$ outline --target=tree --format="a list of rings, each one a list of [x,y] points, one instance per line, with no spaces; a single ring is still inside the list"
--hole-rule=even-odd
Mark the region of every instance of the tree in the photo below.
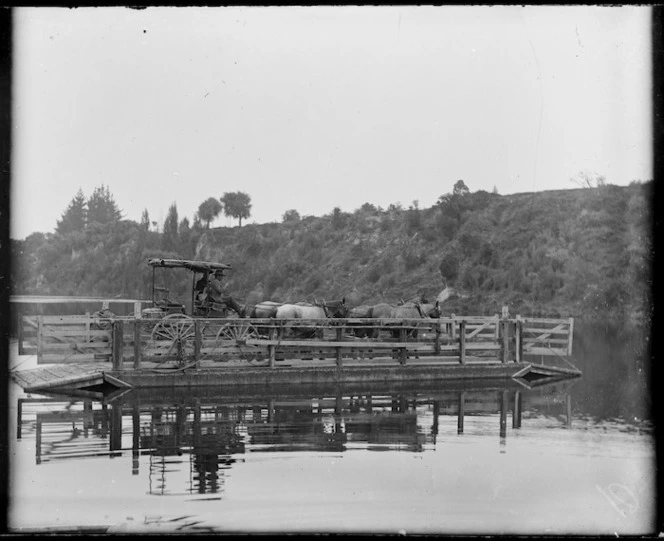
[[[61,220],[58,221],[56,227],[56,233],[65,234],[75,231],[81,231],[85,228],[87,216],[86,200],[80,187],[76,195],[71,201],[62,216]]]
[[[294,209],[290,209],[285,212],[282,217],[282,221],[285,223],[289,223],[298,222],[300,221],[301,217],[298,211]]]
[[[597,174],[599,173],[582,170],[569,180],[580,187],[585,188],[601,187],[606,185],[606,178],[602,175]]]
[[[332,215],[332,225],[334,229],[340,229],[344,227],[346,223],[346,219],[344,214],[339,207],[334,207]]]
[[[198,216],[201,221],[205,222],[206,229],[209,229],[210,224],[214,219],[218,217],[222,209],[222,205],[220,201],[214,197],[210,197],[200,204],[198,210]]]
[[[121,214],[108,187],[102,185],[95,189],[87,202],[87,216],[86,225],[90,225],[94,223],[106,224],[118,221],[122,218]]]
[[[179,225],[179,242],[180,248],[179,252],[186,257],[188,257],[190,251],[190,247],[192,236],[192,230],[190,226],[190,223],[187,217],[184,217],[181,221]]]
[[[178,214],[175,201],[169,208],[168,214],[164,222],[163,230],[162,245],[163,249],[167,251],[176,251],[179,243],[178,234]]]
[[[453,191],[453,195],[458,196],[463,196],[468,194],[469,193],[469,189],[466,185],[464,181],[460,179],[454,185]]]
[[[224,214],[228,217],[238,218],[240,227],[243,218],[249,218],[251,209],[251,199],[249,195],[243,192],[226,192],[220,199],[221,202],[224,208]]]
[[[142,230],[147,231],[149,231],[150,225],[150,221],[148,211],[147,209],[144,209],[142,213],[141,219],[141,223],[140,223]]]
[[[202,221],[198,212],[194,213],[194,217],[192,225],[192,229],[197,230],[199,230],[203,228]]]

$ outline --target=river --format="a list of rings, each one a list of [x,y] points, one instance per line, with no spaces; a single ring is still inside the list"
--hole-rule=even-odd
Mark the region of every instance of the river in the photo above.
[[[648,348],[643,333],[606,327],[576,325],[574,362],[583,372],[582,378],[525,384],[514,381],[453,382],[397,388],[386,384],[358,387],[238,389],[223,396],[211,389],[181,395],[134,390],[100,399],[26,394],[13,383],[10,389],[10,505],[8,518],[11,531],[204,532],[337,532],[423,534],[533,534],[635,535],[655,533],[656,507],[654,427],[650,409]]]

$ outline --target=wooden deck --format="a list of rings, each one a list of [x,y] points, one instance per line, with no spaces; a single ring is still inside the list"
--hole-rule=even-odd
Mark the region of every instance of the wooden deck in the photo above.
[[[25,325],[35,332],[32,348],[41,369],[17,372],[13,377],[27,392],[60,389],[99,393],[134,387],[180,387],[278,384],[291,382],[305,384],[341,382],[402,381],[435,381],[456,379],[513,378],[529,381],[552,377],[578,376],[581,372],[564,358],[571,356],[573,320],[517,318],[493,316],[455,316],[435,318],[374,320],[363,318],[303,320],[216,318],[195,318],[180,315],[161,319],[123,318],[93,318],[81,316],[24,317]],[[533,356],[547,357],[546,367]]]

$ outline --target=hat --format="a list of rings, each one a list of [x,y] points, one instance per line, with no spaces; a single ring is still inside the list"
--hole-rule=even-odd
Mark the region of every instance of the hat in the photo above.
[[[217,269],[214,271],[214,275],[224,275],[223,269]]]

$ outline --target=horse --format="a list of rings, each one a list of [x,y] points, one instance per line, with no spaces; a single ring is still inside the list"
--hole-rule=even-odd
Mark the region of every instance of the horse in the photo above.
[[[317,301],[313,304],[308,303],[284,304],[278,307],[275,316],[278,319],[317,319],[340,318],[347,317],[348,309],[345,304],[345,297],[341,300],[337,301]],[[305,327],[303,328],[291,327],[291,331],[296,335],[302,337],[309,337],[320,336],[322,333],[322,329],[314,330]]]
[[[369,312],[369,317],[376,319],[413,319],[436,318],[441,315],[440,304],[437,300],[436,303],[419,303],[421,302],[407,303],[395,306],[386,303],[382,303],[372,306]],[[417,329],[412,329],[407,332],[407,336],[417,338]],[[396,329],[392,329],[391,334],[393,338],[399,338],[400,334],[400,330]]]
[[[363,324],[356,323],[354,324],[349,324],[349,328],[352,329],[352,334],[357,337],[362,338],[372,338],[374,334],[374,329],[365,327]],[[368,305],[362,305],[349,309],[347,317],[350,318],[370,318],[370,316],[372,306]]]

